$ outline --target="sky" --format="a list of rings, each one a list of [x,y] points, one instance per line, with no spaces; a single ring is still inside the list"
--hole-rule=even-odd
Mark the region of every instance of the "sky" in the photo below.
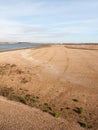
[[[30,42],[55,43],[75,43],[98,42],[98,0],[0,0],[0,42]]]

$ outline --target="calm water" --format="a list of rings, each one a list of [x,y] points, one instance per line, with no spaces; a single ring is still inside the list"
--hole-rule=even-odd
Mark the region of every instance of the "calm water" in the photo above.
[[[27,43],[23,43],[19,44],[0,44],[0,50],[10,50],[15,49],[28,48],[32,47],[41,46],[41,44]]]

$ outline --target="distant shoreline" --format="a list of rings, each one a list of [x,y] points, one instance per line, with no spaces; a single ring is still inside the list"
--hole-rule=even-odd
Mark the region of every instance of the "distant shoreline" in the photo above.
[[[98,45],[98,43],[42,43],[28,42],[0,42],[0,45],[9,44],[11,45],[16,44],[25,44],[23,43],[30,44],[36,44],[49,45],[49,44],[52,45],[57,45],[61,44],[66,45],[93,45],[91,44],[96,45]]]
[[[38,49],[39,48],[51,46],[52,45],[41,45],[39,46],[35,46],[22,48],[18,48],[5,50],[0,50],[0,53],[4,52],[15,51],[21,50],[32,49]]]
[[[22,44],[26,43],[27,44],[41,44],[43,43],[39,43],[27,42],[0,42],[0,44],[4,45],[5,44]]]

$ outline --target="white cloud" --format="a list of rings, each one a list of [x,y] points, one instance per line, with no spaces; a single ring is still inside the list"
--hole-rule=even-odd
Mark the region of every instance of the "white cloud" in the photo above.
[[[2,19],[1,21],[0,19],[0,41],[32,41],[36,40],[34,41],[39,41],[43,39],[44,40],[48,41],[50,38],[52,42],[53,39],[63,39],[70,36],[74,36],[79,34],[83,35],[87,33],[87,34],[91,33],[89,28],[88,27],[84,27],[78,26],[80,27],[75,26],[69,27],[71,26],[62,27],[64,28],[60,27],[56,27],[52,28],[47,27],[47,28],[39,24],[40,25],[33,25],[23,24],[16,22]]]
[[[0,41],[17,41],[15,40],[21,41],[25,40],[26,41],[34,41],[32,40],[38,41],[43,40],[48,41],[48,40],[52,41],[53,40],[55,41],[67,39],[67,37],[73,38],[74,36],[77,39],[76,35],[83,35],[81,36],[87,35],[92,33],[93,34],[97,32],[98,30],[98,22],[97,11],[96,13],[92,15],[93,10],[95,10],[98,6],[98,1],[94,0],[84,1],[85,0],[77,1],[78,0],[72,1],[67,1],[60,2],[62,1],[56,1],[55,3],[51,0],[51,2],[43,0],[39,1],[40,2],[33,0],[13,0],[15,1],[10,0],[6,1],[4,0],[5,2],[6,3],[0,2]],[[86,13],[88,17],[84,17]],[[27,18],[28,22],[25,22]],[[90,9],[92,10],[90,13]],[[68,18],[71,17],[71,19]]]
[[[68,25],[72,25],[79,24],[85,25],[94,24],[92,25],[96,24],[96,26],[98,22],[98,18],[86,19],[88,18],[81,20],[72,20],[68,21],[67,19],[67,21],[60,23],[62,22],[58,23],[55,23],[54,26]]]

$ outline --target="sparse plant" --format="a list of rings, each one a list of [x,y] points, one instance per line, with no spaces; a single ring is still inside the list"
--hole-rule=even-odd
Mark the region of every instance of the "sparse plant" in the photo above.
[[[37,96],[35,96],[31,99],[35,102],[39,102],[39,97]]]
[[[55,113],[54,117],[57,118],[61,117],[60,116],[60,114],[59,113]]]
[[[47,106],[48,109],[51,110],[52,110],[52,107],[51,106]]]
[[[43,112],[47,112],[49,111],[45,109],[44,111],[43,109]]]
[[[86,128],[87,126],[87,124],[83,122],[77,122],[79,123],[81,127]]]
[[[48,106],[48,103],[44,103],[45,106]]]
[[[50,104],[46,103],[44,103],[44,105],[47,109],[52,110],[52,108]]]
[[[13,94],[13,92],[12,88],[11,88],[4,87],[0,89],[0,95],[5,96],[3,97],[8,97]]]
[[[78,108],[79,115],[80,114],[84,113],[83,112],[83,108],[82,107]]]
[[[24,103],[22,104],[26,104],[26,99],[20,96],[17,97],[17,98],[19,102]]]
[[[75,102],[79,102],[79,100],[77,99],[71,99]]]
[[[83,112],[83,108],[82,107],[74,109],[74,111],[78,113],[78,114],[82,114]]]

